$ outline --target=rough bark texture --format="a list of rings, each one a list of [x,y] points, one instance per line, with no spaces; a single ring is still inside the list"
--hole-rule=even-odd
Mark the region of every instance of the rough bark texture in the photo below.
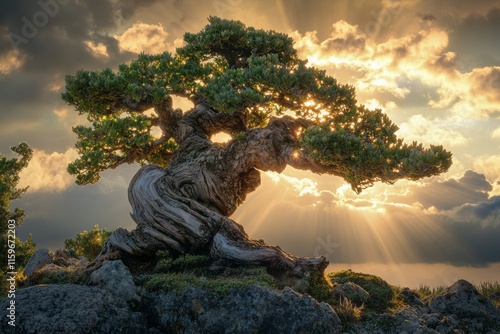
[[[273,171],[280,172],[289,164],[301,168],[314,169],[311,163],[293,150],[300,128],[307,126],[307,121],[285,117],[271,120],[267,127],[247,131],[242,139],[223,144],[211,143],[210,136],[224,130],[244,129],[243,121],[236,114],[218,113],[204,104],[198,104],[196,108],[183,115],[178,111],[166,108],[159,113],[172,124],[174,118],[177,126],[165,129],[180,145],[178,152],[172,159],[167,169],[152,165],[142,166],[129,185],[129,200],[132,207],[132,217],[138,226],[131,232],[121,229],[116,230],[111,236],[99,258],[109,258],[111,254],[127,254],[133,256],[150,256],[160,249],[168,249],[183,253],[209,253],[215,259],[233,263],[263,266],[299,277],[309,276],[312,272],[323,271],[328,263],[324,257],[314,258],[299,258],[285,252],[277,246],[270,246],[261,241],[250,239],[239,224],[228,218],[244,200],[247,194],[256,189],[260,183],[260,171]]]

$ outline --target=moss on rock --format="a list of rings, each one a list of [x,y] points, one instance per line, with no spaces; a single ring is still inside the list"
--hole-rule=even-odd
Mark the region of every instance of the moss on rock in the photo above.
[[[392,287],[385,281],[379,277],[373,275],[355,272],[351,270],[342,270],[344,271],[335,272],[328,274],[328,278],[334,286],[350,282],[360,286],[369,293],[370,297],[364,305],[367,310],[382,312],[386,310],[391,304],[395,297],[395,293]]]

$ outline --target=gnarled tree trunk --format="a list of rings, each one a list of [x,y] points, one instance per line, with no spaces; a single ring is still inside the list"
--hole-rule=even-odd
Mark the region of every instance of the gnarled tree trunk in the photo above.
[[[260,185],[260,170],[281,172],[288,164],[311,170],[315,169],[314,163],[308,160],[298,152],[294,152],[294,145],[301,127],[307,127],[306,121],[287,117],[271,120],[267,127],[247,131],[242,139],[223,144],[212,143],[209,138],[217,132],[237,128],[240,121],[234,115],[216,112],[203,103],[184,115],[177,111],[164,113],[165,123],[171,127],[163,132],[169,131],[181,146],[166,169],[152,165],[142,166],[131,182],[129,188],[129,200],[132,207],[132,217],[138,226],[131,232],[118,228],[109,239],[100,257],[115,253],[137,256],[154,255],[157,250],[168,249],[183,253],[209,253],[213,258],[232,263],[266,266],[271,271],[280,271],[299,278],[325,269],[328,263],[325,258],[300,258],[287,253],[277,246],[271,246],[248,237],[242,226],[228,218],[244,200],[247,194]],[[177,122],[171,122],[175,116]]]

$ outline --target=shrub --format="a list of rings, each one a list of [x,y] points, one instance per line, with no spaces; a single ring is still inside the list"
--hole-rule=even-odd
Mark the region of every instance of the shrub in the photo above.
[[[94,228],[90,231],[85,231],[78,233],[75,239],[69,239],[65,240],[64,244],[66,249],[74,256],[83,256],[90,260],[92,260],[98,256],[104,244],[111,234],[111,232],[109,232],[105,229],[99,229],[99,225],[94,225]]]
[[[385,311],[392,303],[395,297],[395,293],[393,289],[389,284],[379,277],[373,275],[354,272],[350,270],[346,270],[332,273],[327,276],[333,284],[341,284],[351,282],[360,286],[369,293],[370,297],[365,305],[366,309],[381,312]]]
[[[362,313],[364,306],[357,306],[352,303],[349,299],[341,297],[339,303],[333,307],[335,311],[341,320],[344,326],[360,321]]]

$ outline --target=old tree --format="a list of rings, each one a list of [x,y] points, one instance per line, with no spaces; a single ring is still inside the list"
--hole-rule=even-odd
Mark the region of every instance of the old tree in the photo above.
[[[397,126],[380,110],[370,110],[356,103],[354,87],[340,84],[321,70],[307,66],[307,61],[299,59],[291,38],[284,34],[247,27],[240,22],[211,17],[207,26],[198,33],[184,35],[185,46],[178,48],[176,54],[140,55],[137,60],[119,66],[118,70],[88,71],[82,70],[66,78],[66,91],[62,98],[80,113],[86,115],[91,125],[74,127],[78,139],[76,146],[81,156],[67,168],[81,185],[97,182],[101,171],[115,168],[121,164],[139,162],[142,166],[129,185],[129,199],[137,228],[132,231],[117,228],[106,244],[99,257],[146,257],[164,249],[180,253],[203,253],[222,263],[263,265],[271,272],[284,272],[300,278],[314,271],[323,271],[327,264],[326,258],[299,258],[260,241],[250,239],[240,225],[228,218],[245,199],[246,195],[259,187],[261,171],[282,172],[287,165],[320,174],[326,173],[344,178],[357,193],[379,181],[391,184],[399,179],[415,180],[445,172],[451,164],[451,154],[439,146],[423,147],[417,143],[407,144],[396,137]],[[194,104],[191,110],[174,109],[172,100],[175,96],[189,99]],[[213,135],[223,132],[233,138],[224,144],[212,142]],[[154,130],[159,128],[162,134],[154,136]]]

